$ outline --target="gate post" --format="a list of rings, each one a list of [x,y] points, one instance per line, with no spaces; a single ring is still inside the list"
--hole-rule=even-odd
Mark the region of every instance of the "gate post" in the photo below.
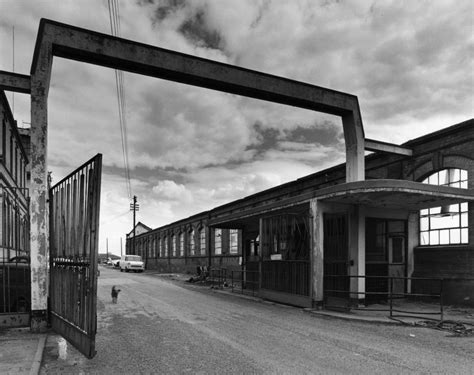
[[[44,37],[41,41],[37,41],[34,58],[38,61],[31,73],[31,150],[30,213],[30,249],[31,271],[31,320],[30,327],[31,331],[37,333],[47,331],[47,306],[49,281],[48,276],[48,234],[49,228],[48,211],[47,141],[48,119],[47,103],[52,63],[52,45]],[[42,45],[39,49],[38,42]]]

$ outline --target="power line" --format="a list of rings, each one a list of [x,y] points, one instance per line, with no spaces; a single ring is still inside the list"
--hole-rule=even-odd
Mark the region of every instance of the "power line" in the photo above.
[[[128,141],[127,129],[126,112],[126,103],[123,72],[119,70],[115,70],[116,90],[119,113],[119,120],[121,135],[121,143],[124,166],[127,191],[129,199],[132,199],[132,194],[129,162]],[[120,12],[118,0],[108,0],[109,20],[110,22],[111,34],[115,36],[120,36]]]

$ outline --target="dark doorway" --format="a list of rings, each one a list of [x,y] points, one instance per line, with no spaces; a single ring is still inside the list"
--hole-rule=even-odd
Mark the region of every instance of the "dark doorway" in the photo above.
[[[366,223],[366,301],[370,303],[386,301],[390,292],[395,298],[397,294],[403,295],[406,291],[406,247],[406,242],[407,224],[406,220],[367,218]]]
[[[324,303],[327,308],[344,308],[348,306],[349,302],[349,289],[350,283],[348,275],[348,232],[347,228],[348,224],[346,213],[340,213],[332,214],[326,213],[324,216]]]

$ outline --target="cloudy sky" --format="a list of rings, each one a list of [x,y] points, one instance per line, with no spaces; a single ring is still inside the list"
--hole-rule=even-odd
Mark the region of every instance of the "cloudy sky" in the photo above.
[[[271,0],[120,0],[121,37],[358,95],[366,137],[395,143],[400,143],[473,117],[473,6],[470,0],[403,1]],[[340,118],[156,79],[125,73],[126,114],[132,195],[137,195],[140,208],[137,219],[154,228],[311,173],[344,161],[344,145]],[[100,251],[104,251],[107,237],[110,251],[120,254],[120,238],[133,227],[124,172],[114,70],[55,58],[49,100],[49,167],[56,182],[98,152],[103,154]],[[0,0],[0,69],[29,75],[35,41],[40,18],[46,18],[105,33],[111,33],[107,0]],[[30,120],[28,96],[7,94],[20,126],[27,126]]]

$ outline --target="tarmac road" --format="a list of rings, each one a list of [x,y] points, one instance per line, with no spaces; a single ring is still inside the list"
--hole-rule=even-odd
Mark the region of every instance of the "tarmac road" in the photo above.
[[[474,370],[474,337],[461,338],[451,337],[445,332],[430,329],[371,324],[316,317],[297,308],[256,301],[214,291],[204,287],[187,286],[157,275],[120,273],[116,270],[101,267],[98,294],[98,309],[97,356],[91,360],[86,359],[57,336],[48,336],[40,374],[74,373],[117,374],[151,373],[158,374],[370,374],[414,373],[472,374]],[[112,304],[110,294],[112,284],[121,289],[117,304]]]

